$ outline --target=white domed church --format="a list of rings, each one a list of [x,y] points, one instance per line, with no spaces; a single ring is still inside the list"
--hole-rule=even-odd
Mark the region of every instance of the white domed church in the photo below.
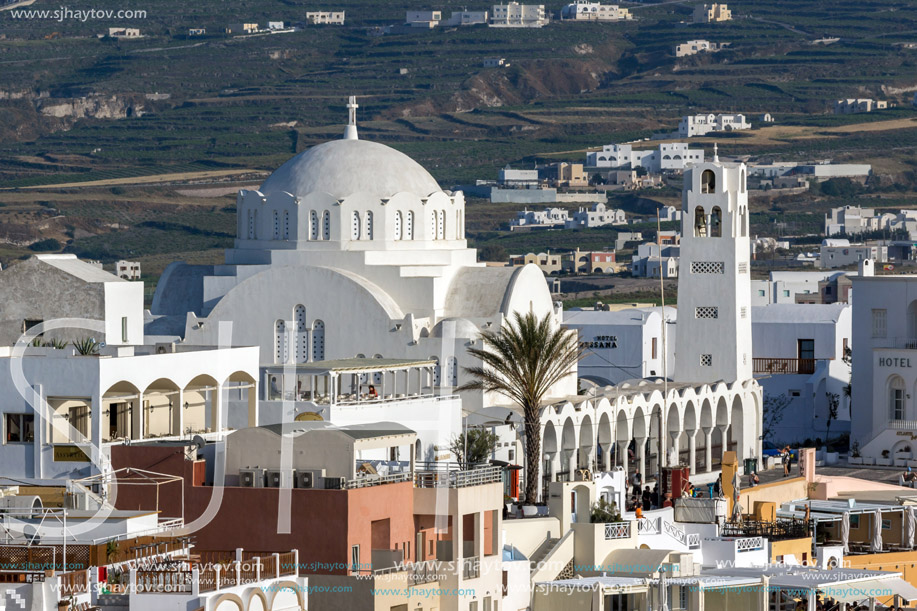
[[[258,345],[264,366],[359,357],[436,360],[434,386],[453,387],[465,381],[462,367],[473,366],[466,349],[482,329],[496,329],[515,311],[549,314],[559,327],[560,311],[555,309],[543,274],[534,264],[519,268],[489,267],[477,262],[475,249],[468,248],[464,235],[465,201],[461,192],[444,191],[424,168],[404,154],[385,145],[357,138],[354,102],[351,97],[349,122],[343,139],[323,143],[298,154],[275,171],[257,190],[240,190],[237,199],[237,232],[234,247],[226,252],[225,265],[203,266],[174,263],[167,268],[156,289],[148,331],[151,335],[180,336],[189,344]],[[555,390],[558,397],[576,393],[576,375],[572,375]],[[463,398],[466,411],[482,407],[484,397],[470,393]]]

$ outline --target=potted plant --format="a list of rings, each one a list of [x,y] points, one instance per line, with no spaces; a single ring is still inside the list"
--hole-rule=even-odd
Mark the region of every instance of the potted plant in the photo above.
[[[57,605],[58,611],[69,611],[71,604],[71,599],[69,596],[58,601]]]
[[[504,501],[507,513],[513,513],[514,499],[510,496],[508,494],[504,494]]]
[[[890,450],[887,449],[882,451],[881,457],[876,459],[876,464],[880,466],[891,466],[892,462],[890,455]]]
[[[863,465],[863,458],[860,453],[859,448],[859,443],[856,441],[854,441],[851,447],[851,451],[848,457],[848,463],[852,465]]]
[[[590,519],[591,523],[608,523],[621,521],[621,516],[614,502],[610,502],[603,498],[594,503],[591,509]]]

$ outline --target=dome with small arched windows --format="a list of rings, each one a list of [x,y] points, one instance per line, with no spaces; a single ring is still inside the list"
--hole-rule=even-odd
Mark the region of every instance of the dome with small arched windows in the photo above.
[[[269,176],[258,190],[265,195],[282,192],[297,196],[303,196],[315,192],[324,192],[338,198],[343,198],[356,193],[364,192],[382,198],[389,197],[401,192],[413,193],[421,198],[442,190],[434,178],[418,163],[403,153],[383,144],[359,139],[342,139],[327,142],[310,148],[289,160]]]

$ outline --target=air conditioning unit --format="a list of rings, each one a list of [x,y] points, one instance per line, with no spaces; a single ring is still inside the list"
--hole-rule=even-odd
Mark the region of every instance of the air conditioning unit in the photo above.
[[[247,467],[239,470],[240,486],[244,487],[263,488],[265,484],[265,469],[258,467]]]
[[[343,489],[346,484],[346,478],[342,477],[324,477],[324,489]]]
[[[294,484],[296,488],[301,488],[303,489],[320,487],[324,478],[325,470],[321,469],[322,470],[296,470],[293,472],[294,478]]]
[[[266,487],[279,488],[292,488],[293,484],[293,470],[289,469],[284,470],[266,470]]]

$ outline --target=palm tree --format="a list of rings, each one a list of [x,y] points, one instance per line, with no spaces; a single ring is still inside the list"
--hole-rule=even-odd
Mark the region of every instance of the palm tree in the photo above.
[[[480,390],[502,394],[521,408],[524,427],[526,455],[525,499],[531,504],[536,499],[541,452],[540,407],[550,388],[567,376],[574,375],[573,368],[581,357],[581,350],[576,333],[563,329],[552,329],[551,314],[539,319],[531,312],[523,314],[516,312],[513,318],[500,332],[486,331],[481,333],[482,348],[469,348],[468,353],[482,361],[482,366],[464,369],[474,379],[460,386],[457,390]]]

